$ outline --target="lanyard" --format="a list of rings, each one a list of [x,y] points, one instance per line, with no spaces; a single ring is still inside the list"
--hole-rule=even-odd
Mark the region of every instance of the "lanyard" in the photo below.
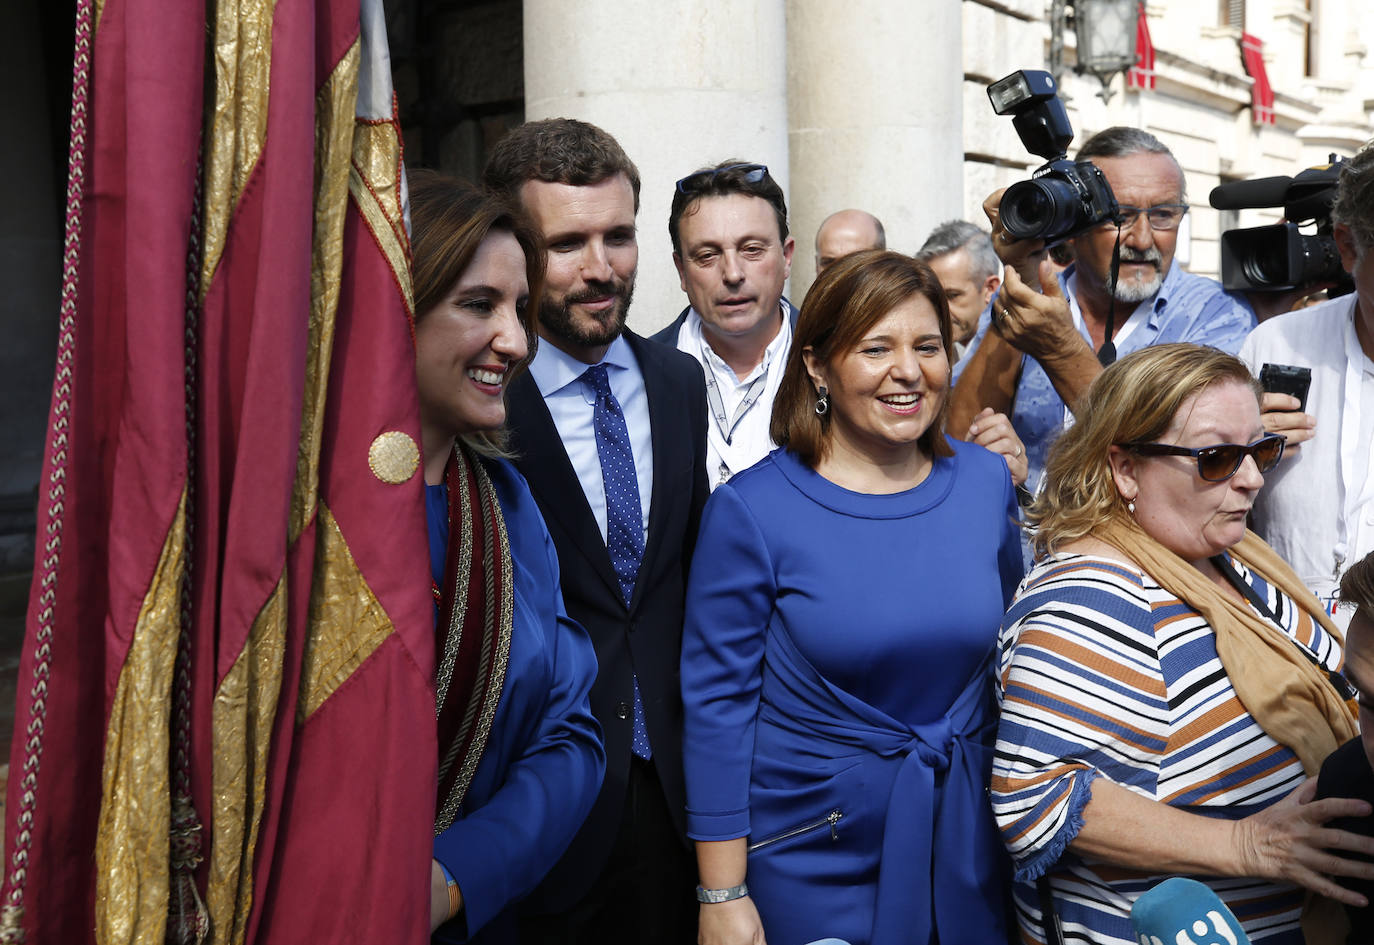
[[[1115,331],[1114,336],[1105,340],[1114,344],[1113,350],[1117,355],[1128,339],[1148,317],[1142,314],[1144,303],[1137,303],[1133,310]],[[1077,274],[1076,272],[1065,282],[1064,287],[1074,325],[1079,334],[1091,345],[1091,339],[1077,297]],[[1065,404],[1063,410],[1063,430],[1073,425],[1074,417],[1069,405]],[[1154,305],[1157,295],[1150,300],[1150,306]]]
[[[731,445],[734,432],[740,423],[763,394],[768,379],[769,365],[766,358],[762,371],[747,387],[743,398],[736,406],[733,418],[727,419],[722,396],[716,376],[716,372],[704,338],[700,340],[701,348],[701,360],[706,369],[704,373],[708,404],[714,421],[726,444]]]

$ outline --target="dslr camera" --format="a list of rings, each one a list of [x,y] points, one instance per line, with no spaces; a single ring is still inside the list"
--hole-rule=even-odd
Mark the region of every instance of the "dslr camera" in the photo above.
[[[1282,207],[1287,222],[1265,226],[1229,230],[1222,234],[1220,248],[1223,286],[1228,290],[1271,292],[1284,291],[1322,283],[1336,283],[1332,295],[1345,294],[1354,286],[1342,265],[1334,238],[1331,214],[1343,161],[1332,153],[1328,164],[1308,168],[1293,177],[1279,176],[1218,185],[1209,195],[1210,206],[1222,210]],[[1311,235],[1302,233],[1300,225],[1314,228]]]
[[[1047,160],[1028,181],[1017,182],[1006,190],[1000,205],[1000,221],[1008,233],[1018,239],[1040,239],[1052,245],[1106,221],[1118,221],[1118,204],[1103,173],[1090,161],[1073,162],[1067,158],[1067,148],[1074,134],[1052,75],[1040,70],[1020,70],[988,86],[987,93],[997,115],[1012,114],[1014,126],[1026,150]]]

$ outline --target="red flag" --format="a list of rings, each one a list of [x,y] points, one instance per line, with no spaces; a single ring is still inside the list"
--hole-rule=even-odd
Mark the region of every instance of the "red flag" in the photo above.
[[[1136,63],[1127,71],[1127,87],[1149,90],[1154,90],[1157,84],[1156,61],[1156,54],[1148,26],[1145,4],[1141,2],[1138,7],[1137,28],[1137,54]]]
[[[435,768],[432,611],[424,533],[398,126],[394,119],[380,1],[248,0],[211,9],[165,0],[105,0],[96,23],[90,0],[80,4],[62,322],[40,508],[40,538],[21,674],[7,813],[7,862],[0,932],[43,942],[132,942],[193,934],[207,916],[213,942],[422,940],[426,932]]]
[[[1275,124],[1276,118],[1274,109],[1275,97],[1268,78],[1263,56],[1263,41],[1247,32],[1241,36],[1242,59],[1246,72],[1252,78],[1252,121],[1254,125]]]

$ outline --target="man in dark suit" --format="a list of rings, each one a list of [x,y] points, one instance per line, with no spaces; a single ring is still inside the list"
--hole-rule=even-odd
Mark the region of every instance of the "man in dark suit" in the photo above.
[[[590,702],[603,730],[608,764],[604,784],[592,812],[560,862],[525,904],[520,935],[524,943],[685,943],[696,941],[695,865],[686,843],[679,663],[686,577],[706,492],[705,393],[700,367],[686,355],[644,340],[624,327],[637,269],[638,171],[612,137],[597,127],[565,118],[520,125],[497,144],[485,168],[485,182],[522,206],[545,238],[548,270],[539,303],[540,346],[530,369],[509,390],[511,445],[556,544],[567,611],[588,630],[600,665]]]
[[[783,295],[795,245],[789,233],[784,193],[764,165],[731,160],[696,171],[677,182],[670,210],[669,226],[674,262],[690,304],[676,320],[651,338],[681,350],[701,363],[707,388],[708,424],[707,456],[712,488],[763,458],[774,446],[769,429],[773,402],[783,375],[798,312]]]

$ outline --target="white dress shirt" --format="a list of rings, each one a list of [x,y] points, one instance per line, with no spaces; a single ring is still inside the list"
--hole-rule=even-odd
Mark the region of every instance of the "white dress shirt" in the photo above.
[[[529,370],[542,395],[605,541],[608,525],[606,497],[593,423],[595,396],[591,386],[580,378],[590,366],[570,356],[542,338]],[[621,407],[630,439],[641,502],[642,523],[646,537],[652,495],[653,459],[649,409],[642,372],[627,341],[621,335],[610,345],[602,361],[608,368],[608,380],[613,394]]]
[[[1355,294],[1275,317],[1261,324],[1244,343],[1239,356],[1257,377],[1265,362],[1309,367],[1313,373],[1305,411],[1316,418],[1315,434],[1294,457],[1286,457],[1269,474],[1253,505],[1254,527],[1326,605],[1340,626],[1349,624],[1350,608],[1333,609],[1340,576],[1349,566],[1374,549],[1374,477],[1371,473],[1371,445],[1374,441],[1374,365],[1361,348],[1353,325]]]
[[[697,360],[703,366],[708,386],[714,383],[720,395],[719,405],[723,412],[723,421],[708,390],[708,408],[707,471],[711,489],[764,458],[775,446],[769,431],[774,400],[784,372],[792,338],[792,329],[785,305],[780,302],[781,328],[765,350],[761,363],[743,379],[739,379],[732,368],[712,350],[702,331],[702,319],[695,309],[690,310],[679,332],[677,347]],[[737,411],[759,378],[763,378],[755,401],[737,418]]]

